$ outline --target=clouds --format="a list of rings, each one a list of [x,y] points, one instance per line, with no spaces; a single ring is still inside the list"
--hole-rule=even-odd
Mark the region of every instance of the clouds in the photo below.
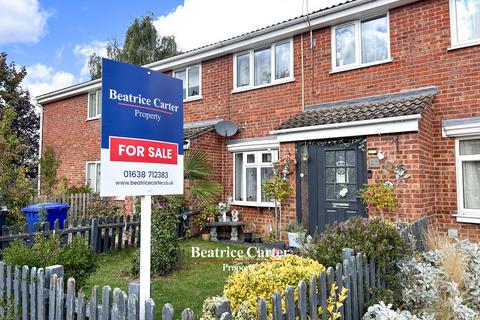
[[[106,57],[107,54],[106,49],[107,42],[105,40],[104,42],[95,40],[85,44],[78,44],[74,46],[73,52],[77,57],[83,61],[83,65],[80,72],[80,81],[86,81],[89,77],[89,70],[88,66],[89,56],[94,53],[102,57]]]
[[[22,81],[22,86],[29,91],[32,98],[42,94],[46,93],[69,86],[73,85],[76,81],[74,75],[70,73],[62,71],[55,71],[54,69],[43,64],[35,64],[27,67],[27,75],[23,82]]]
[[[232,37],[301,15],[306,12],[306,7],[298,0],[264,0],[260,1],[256,0],[227,1],[222,0],[185,0],[183,5],[179,6],[168,15],[159,17],[154,23],[161,36],[174,35],[181,49],[188,50]],[[339,0],[309,0],[309,12],[326,7],[339,2]]]
[[[45,33],[46,25],[49,14],[39,6],[38,0],[17,0],[13,1],[9,0],[0,0],[0,44],[38,42]]]

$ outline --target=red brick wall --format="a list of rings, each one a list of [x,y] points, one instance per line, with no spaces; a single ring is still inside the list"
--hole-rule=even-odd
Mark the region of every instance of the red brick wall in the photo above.
[[[480,46],[476,46],[447,51],[450,46],[449,0],[425,0],[390,11],[390,33],[392,62],[375,66],[331,74],[331,39],[330,28],[314,31],[313,36],[319,45],[311,51],[307,50],[304,57],[306,66],[305,81],[309,86],[306,92],[306,105],[395,92],[407,89],[436,85],[438,92],[431,111],[423,116],[422,129],[418,135],[400,135],[401,149],[400,157],[419,173],[408,181],[412,202],[418,204],[422,208],[401,209],[408,218],[415,216],[435,213],[434,225],[444,234],[448,228],[457,228],[460,232],[460,236],[480,240],[480,225],[459,224],[451,214],[457,209],[456,190],[454,139],[441,138],[441,120],[445,119],[480,116]],[[378,146],[383,140],[387,150],[390,136],[380,137],[368,137],[368,146]],[[309,49],[309,36],[304,36],[304,47]]]
[[[305,99],[306,105],[369,96],[434,85],[439,89],[431,110],[424,114],[419,133],[398,135],[400,147],[394,157],[407,165],[412,176],[399,192],[400,212],[404,218],[413,219],[418,216],[434,214],[434,226],[444,233],[449,228],[459,228],[461,237],[480,239],[480,228],[476,225],[458,224],[451,215],[456,209],[455,161],[454,140],[441,137],[441,119],[480,116],[480,46],[447,51],[450,46],[449,0],[425,0],[389,11],[392,62],[366,68],[336,73],[331,73],[331,32],[329,27],[312,32],[318,46],[310,50],[309,34],[303,35],[304,53]],[[235,120],[242,130],[232,139],[265,136],[277,125],[301,110],[301,39],[298,35],[294,40],[294,82],[237,93],[233,93],[232,54],[202,62],[202,93],[203,99],[185,103],[185,122],[221,118]],[[44,144],[51,144],[61,155],[62,163],[58,176],[67,175],[73,184],[84,183],[85,161],[99,159],[99,121],[86,122],[86,94],[47,105],[44,109]],[[232,193],[232,155],[227,152],[225,164],[219,175],[224,185],[226,197]],[[241,213],[262,223],[264,229],[268,228],[271,215],[266,210],[242,206]],[[392,139],[396,135],[368,137],[368,146],[375,146],[392,154]],[[220,151],[226,152],[223,147],[211,154],[218,165],[223,156]]]
[[[43,150],[48,144],[53,147],[61,164],[57,170],[57,174],[59,178],[63,176],[67,177],[69,186],[80,186],[85,184],[86,161],[100,161],[100,120],[93,120],[87,121],[87,94],[77,96],[52,103],[44,106],[43,119],[42,146]]]

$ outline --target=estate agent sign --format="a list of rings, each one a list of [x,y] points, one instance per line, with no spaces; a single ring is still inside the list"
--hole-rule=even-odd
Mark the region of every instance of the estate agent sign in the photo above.
[[[182,81],[145,68],[109,60],[103,58],[102,71],[102,123],[101,146],[101,185],[100,192],[101,196],[130,196],[183,194],[183,114]]]

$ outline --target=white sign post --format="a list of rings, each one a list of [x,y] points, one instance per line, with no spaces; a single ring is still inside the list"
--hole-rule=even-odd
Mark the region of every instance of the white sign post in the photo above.
[[[145,301],[150,298],[151,286],[151,222],[151,217],[152,205],[151,196],[149,195],[141,197],[141,223],[140,230],[141,234],[140,243],[140,291],[139,295],[140,307],[140,319],[143,319],[145,312]]]
[[[141,196],[140,257],[140,286],[139,299],[141,320],[145,319],[145,301],[150,298],[151,250],[151,237],[152,195],[164,195],[183,194],[183,104],[181,80],[144,68],[110,60],[102,59],[102,119],[101,142],[101,179],[100,196]]]

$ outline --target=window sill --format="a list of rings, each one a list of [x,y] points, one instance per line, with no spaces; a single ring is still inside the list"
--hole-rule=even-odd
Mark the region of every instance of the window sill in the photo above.
[[[476,224],[480,224],[480,212],[477,214],[472,213],[466,214],[455,214],[452,216],[456,217],[457,222],[469,223]]]
[[[232,94],[237,93],[254,90],[264,88],[282,84],[293,82],[295,81],[295,78],[293,77],[291,78],[286,78],[275,82],[257,86],[250,86],[246,87],[236,88],[231,91]]]
[[[183,102],[190,102],[200,100],[204,99],[203,98],[202,96],[196,96],[194,97],[188,98],[183,100]]]
[[[254,202],[240,201],[233,201],[229,204],[233,205],[238,206],[255,207],[264,208],[273,208],[275,204],[271,203]]]
[[[101,119],[101,116],[97,116],[95,117],[87,118],[86,121],[91,121]]]
[[[480,39],[470,42],[466,43],[462,43],[454,45],[453,45],[449,48],[447,48],[447,51],[453,51],[459,49],[475,46],[480,45]]]
[[[366,64],[356,65],[343,68],[334,69],[330,71],[330,74],[334,74],[342,72],[348,71],[365,68],[373,66],[375,66],[388,63],[392,63],[393,61],[393,59],[389,58],[390,59],[374,62]]]

